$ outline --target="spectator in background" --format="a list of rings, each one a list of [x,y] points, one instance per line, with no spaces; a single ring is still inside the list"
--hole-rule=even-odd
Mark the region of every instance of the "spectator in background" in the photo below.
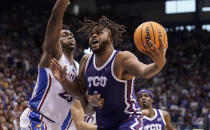
[[[143,130],[147,130],[155,128],[155,129],[160,130],[165,129],[169,130],[173,130],[169,113],[166,111],[165,111],[158,109],[153,108],[153,105],[152,105],[154,97],[153,93],[151,91],[144,89],[143,89],[139,91],[137,95],[138,102],[141,108],[141,110],[149,110],[149,113],[143,117]]]

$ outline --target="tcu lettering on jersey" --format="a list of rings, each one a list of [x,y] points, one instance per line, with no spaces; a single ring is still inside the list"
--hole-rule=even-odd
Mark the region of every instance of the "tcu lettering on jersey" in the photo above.
[[[144,130],[162,130],[161,126],[162,128],[161,124],[152,124],[144,126]]]
[[[96,87],[100,86],[105,87],[106,86],[107,78],[108,77],[102,76],[90,76],[92,77],[88,77],[88,87],[95,86]]]

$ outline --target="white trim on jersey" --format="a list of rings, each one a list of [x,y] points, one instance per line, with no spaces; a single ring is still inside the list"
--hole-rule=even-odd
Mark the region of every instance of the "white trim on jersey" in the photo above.
[[[51,82],[52,79],[49,73],[48,74],[46,68],[45,70],[47,75],[47,79],[48,83],[44,93],[41,100],[40,100],[39,104],[37,108],[38,112],[40,110],[42,106],[45,101],[45,99],[47,95],[49,92],[49,90],[51,86],[52,80]]]
[[[137,129],[133,127],[135,127],[140,124],[139,123],[139,122],[137,118],[135,118],[135,123],[134,124],[130,126],[131,130],[135,130]],[[137,130],[142,130],[142,127],[141,127]]]
[[[111,60],[114,55],[116,51],[117,50],[114,50],[109,58],[101,67],[97,67],[95,63],[95,54],[93,57],[93,62],[94,68],[98,71],[102,70]]]
[[[125,92],[124,90],[125,95],[124,95],[126,107],[125,110],[125,112],[129,114],[133,114],[133,112],[129,112],[129,110],[128,110],[131,105],[131,104],[128,103],[128,97],[127,99],[128,95],[127,96],[128,92],[128,86],[129,88],[127,81],[128,80],[122,80],[116,77],[114,73],[114,63],[117,55],[116,55],[113,60],[111,66],[111,73],[113,78],[117,81],[125,84]],[[136,78],[133,78],[132,80],[131,89],[130,87],[131,91],[130,96],[130,100],[134,102],[132,105],[132,108],[136,111],[140,111],[140,109],[137,109],[135,106],[135,99],[132,98],[134,84],[133,86],[133,80]]]
[[[159,112],[163,121],[165,126],[166,126],[166,122],[162,112],[160,109],[157,109]]]
[[[40,74],[39,75],[40,72],[38,70],[38,75],[36,83],[33,91],[31,99],[34,98],[37,91],[39,82],[39,78]]]
[[[156,110],[157,109],[153,109],[155,113],[155,116],[151,117],[153,118],[150,118],[146,116],[142,117],[150,121],[153,121],[155,118],[156,120],[156,118],[158,114]]]
[[[116,81],[121,82],[127,84],[127,80],[122,80],[116,77],[114,73],[114,62],[116,58],[117,55],[116,55],[111,65],[111,73],[113,77]],[[127,88],[127,85],[126,86]]]

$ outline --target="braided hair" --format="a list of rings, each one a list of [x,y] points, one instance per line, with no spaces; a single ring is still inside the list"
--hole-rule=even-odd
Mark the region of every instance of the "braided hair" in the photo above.
[[[105,28],[107,28],[111,30],[111,37],[114,42],[113,45],[116,46],[123,42],[123,37],[122,37],[124,32],[126,32],[126,27],[122,25],[118,24],[115,22],[111,20],[104,16],[103,16],[98,20],[100,21],[96,21],[89,19],[85,18],[83,23],[81,23],[82,25],[83,26],[76,31],[78,32],[85,33],[83,34],[89,38],[94,32],[95,31],[101,31]]]

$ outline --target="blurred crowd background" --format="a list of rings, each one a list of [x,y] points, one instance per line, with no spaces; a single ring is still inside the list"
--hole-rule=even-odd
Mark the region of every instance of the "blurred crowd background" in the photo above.
[[[188,30],[184,25],[184,29],[178,29],[172,26],[166,28],[168,36],[169,47],[167,51],[167,63],[163,70],[156,76],[148,80],[142,79],[136,79],[135,85],[136,91],[145,88],[152,90],[155,95],[155,99],[154,106],[158,108],[163,109],[169,112],[171,116],[171,120],[174,126],[178,129],[194,129],[192,128],[210,129],[210,72],[210,43],[210,33],[209,31],[196,28]],[[11,9],[0,12],[0,130],[19,130],[19,119],[22,112],[27,106],[27,102],[30,98],[36,80],[38,63],[42,53],[42,44],[44,37],[47,22],[50,15],[50,9],[46,10],[33,10],[23,5],[19,6],[15,6]],[[124,36],[124,41],[121,46],[117,47],[121,50],[128,50],[136,54],[136,55],[143,63],[149,63],[152,61],[146,56],[137,51],[133,42],[133,34],[136,27],[144,21],[140,16],[122,16],[113,16],[113,14],[108,12],[104,12],[107,17],[127,27],[127,32]],[[79,26],[79,21],[83,19],[88,14],[82,11],[79,15],[68,13],[67,12],[64,18],[64,23],[69,26],[71,30],[75,35],[77,42],[77,48],[75,52],[75,59],[79,62],[81,58],[85,53],[84,50],[88,49],[88,40],[76,32]],[[102,15],[99,13],[93,16],[94,18],[98,18]],[[90,13],[88,16],[92,16]]]

